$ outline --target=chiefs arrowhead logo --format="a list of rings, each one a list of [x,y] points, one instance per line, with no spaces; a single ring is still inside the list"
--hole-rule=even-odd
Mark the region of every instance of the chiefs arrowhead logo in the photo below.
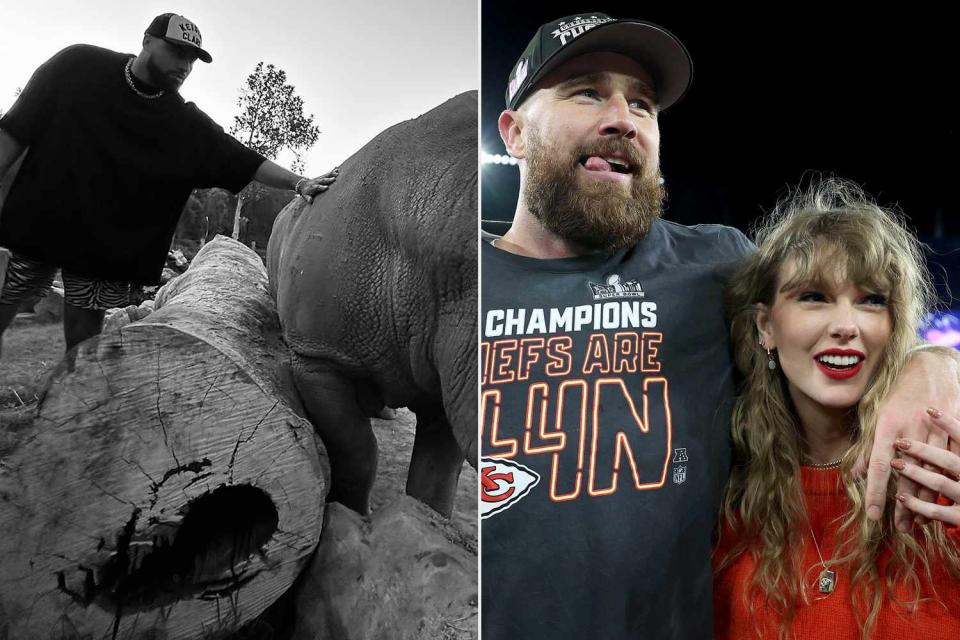
[[[489,457],[482,457],[480,468],[480,491],[481,497],[480,506],[481,518],[485,518],[496,514],[512,506],[528,494],[541,478],[537,473],[525,466],[511,460]]]

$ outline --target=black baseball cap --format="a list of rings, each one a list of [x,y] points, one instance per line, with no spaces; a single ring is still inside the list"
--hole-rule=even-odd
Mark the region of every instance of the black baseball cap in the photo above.
[[[591,12],[561,18],[545,24],[539,28],[510,73],[506,95],[507,109],[514,110],[533,92],[535,85],[557,66],[574,57],[592,52],[611,52],[621,54],[636,60],[650,73],[655,84],[658,106],[661,111],[675,104],[687,91],[692,81],[693,67],[689,52],[676,36],[660,26],[632,19],[615,19],[603,13]]]
[[[165,13],[156,17],[146,29],[145,34],[161,38],[171,43],[196,49],[198,58],[207,63],[212,62],[212,56],[202,48],[202,39],[200,31],[194,23],[183,16],[172,13]]]

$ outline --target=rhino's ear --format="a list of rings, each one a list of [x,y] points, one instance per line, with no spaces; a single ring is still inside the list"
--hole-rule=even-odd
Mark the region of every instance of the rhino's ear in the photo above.
[[[509,155],[517,159],[523,159],[525,156],[525,142],[522,132],[523,126],[522,115],[517,111],[504,110],[500,115],[498,122],[499,132]]]

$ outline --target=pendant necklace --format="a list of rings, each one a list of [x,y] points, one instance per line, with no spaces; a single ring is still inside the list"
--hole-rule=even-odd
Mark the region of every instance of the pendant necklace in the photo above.
[[[836,573],[829,568],[825,562],[819,548],[812,526],[808,523],[815,548],[818,556],[820,560],[820,564],[823,568],[818,577],[818,587],[821,594],[830,594],[835,590],[836,584]]]

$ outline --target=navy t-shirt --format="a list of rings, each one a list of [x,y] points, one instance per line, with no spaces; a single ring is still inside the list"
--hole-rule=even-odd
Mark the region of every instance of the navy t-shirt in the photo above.
[[[136,283],[152,283],[158,281],[181,212],[193,188],[222,187],[237,192],[247,184],[265,158],[240,144],[192,103],[185,103],[179,93],[169,92],[154,100],[139,96],[125,83],[124,68],[131,56],[88,45],[74,45],[63,50],[37,69],[8,113],[0,121],[0,127],[29,150],[0,212],[0,244],[18,253],[92,277]]]
[[[734,392],[732,363],[722,303],[722,285],[737,261],[752,250],[752,244],[736,229],[713,225],[686,227],[660,220],[637,246],[614,254],[550,260],[516,256],[482,242],[481,401],[482,633],[484,640],[642,639],[703,640],[712,637],[710,538],[729,466],[729,420]]]

